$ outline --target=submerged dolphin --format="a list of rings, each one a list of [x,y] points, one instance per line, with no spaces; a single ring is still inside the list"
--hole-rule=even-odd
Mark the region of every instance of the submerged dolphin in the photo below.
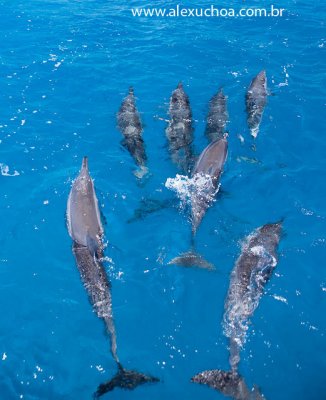
[[[133,88],[130,86],[128,95],[123,100],[117,115],[118,128],[124,137],[122,144],[129,152],[132,156],[135,162],[140,168],[135,174],[139,178],[143,177],[148,171],[146,164],[147,159],[144,142],[142,135],[143,128],[138,111],[136,107],[136,102]]]
[[[281,237],[282,227],[280,222],[264,225],[249,235],[243,245],[241,254],[236,263],[231,275],[230,284],[225,303],[225,310],[223,319],[224,333],[230,340],[230,355],[229,359],[231,371],[213,370],[204,371],[192,377],[192,382],[205,384],[221,392],[225,395],[230,396],[237,400],[250,400],[265,399],[256,387],[250,391],[238,371],[238,365],[240,361],[240,351],[245,343],[249,320],[257,307],[264,291],[264,287],[270,278],[277,264],[277,248]]]
[[[211,269],[214,267],[194,251],[194,238],[197,230],[207,210],[212,203],[219,188],[219,181],[227,155],[228,148],[227,135],[224,138],[218,139],[207,146],[200,155],[192,173],[192,178],[197,180],[197,182],[202,181],[198,186],[200,189],[195,190],[191,197],[191,212],[192,234],[192,249],[178,257],[171,260],[169,264],[176,264],[186,266],[198,266],[204,268]]]
[[[166,129],[166,134],[169,144],[169,150],[173,161],[184,173],[188,173],[191,168],[193,160],[193,150],[192,146],[193,138],[192,112],[191,111],[189,99],[183,88],[182,83],[179,83],[177,87],[173,92],[170,99],[169,111],[170,117],[169,123]]]
[[[258,134],[261,121],[265,106],[267,102],[267,80],[266,73],[263,69],[252,81],[247,91],[245,99],[246,100],[247,122],[252,135],[255,139]]]
[[[210,142],[222,138],[225,132],[224,131],[228,118],[227,105],[227,97],[224,95],[222,87],[211,99],[209,103],[209,109],[207,117],[207,121],[205,133],[207,137]]]
[[[116,334],[112,311],[112,302],[110,288],[111,286],[101,260],[103,256],[103,245],[102,241],[103,229],[100,218],[100,213],[92,179],[89,173],[87,158],[84,157],[81,170],[78,176],[74,182],[69,195],[67,206],[67,225],[69,233],[73,241],[73,251],[80,274],[91,303],[98,317],[104,321],[106,329],[111,341],[111,353],[117,364],[118,370],[117,374],[109,381],[99,386],[94,396],[96,398],[107,392],[112,390],[116,387],[127,389],[133,389],[137,386],[144,383],[158,381],[157,378],[130,370],[125,370],[120,363],[117,353]]]

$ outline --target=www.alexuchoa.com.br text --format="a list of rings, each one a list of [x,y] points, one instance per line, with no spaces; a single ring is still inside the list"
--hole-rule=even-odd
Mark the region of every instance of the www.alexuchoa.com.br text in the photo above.
[[[272,5],[268,8],[260,8],[256,7],[240,8],[238,11],[234,8],[219,8],[213,5],[206,8],[195,7],[197,8],[189,8],[177,5],[173,8],[132,8],[131,12],[134,17],[167,17],[172,18],[179,17],[188,18],[195,17],[199,18],[204,17],[247,17],[251,18],[254,17],[258,18],[265,17],[284,17],[286,10],[283,8],[278,8]]]

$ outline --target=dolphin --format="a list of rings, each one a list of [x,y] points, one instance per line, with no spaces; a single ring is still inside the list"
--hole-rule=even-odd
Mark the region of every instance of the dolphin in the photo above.
[[[192,114],[190,106],[189,98],[185,92],[182,83],[180,82],[177,87],[172,93],[170,100],[169,109],[170,119],[166,130],[166,134],[169,145],[169,150],[172,160],[179,168],[179,169],[185,173],[189,173],[193,162],[193,149],[192,145],[193,139],[193,129]]]
[[[246,102],[247,120],[248,126],[253,137],[256,138],[259,132],[259,128],[264,110],[265,106],[267,102],[267,79],[265,70],[263,70],[252,80],[245,97]]]
[[[132,156],[135,162],[139,166],[139,170],[134,173],[139,178],[141,178],[148,173],[148,169],[146,166],[147,157],[146,155],[144,141],[142,137],[142,133],[143,129],[140,117],[136,106],[136,102],[133,88],[130,86],[128,95],[123,100],[117,115],[117,119],[118,127],[124,138],[122,141],[122,145],[127,149]]]
[[[88,162],[86,157],[83,157],[82,166],[78,176],[73,183],[69,196],[67,206],[67,225],[69,234],[73,241],[72,249],[81,278],[89,297],[89,299],[97,316],[104,321],[105,326],[110,339],[110,349],[113,359],[117,364],[118,372],[112,379],[100,385],[94,395],[94,399],[100,397],[101,395],[118,387],[125,389],[133,389],[139,385],[151,382],[158,382],[157,378],[134,371],[124,369],[118,358],[117,351],[117,346],[116,333],[112,310],[111,286],[102,262],[103,252],[103,242],[102,240],[104,232],[101,221],[97,197],[94,189],[94,185],[88,169]]]
[[[271,277],[278,261],[277,250],[280,240],[282,232],[282,222],[276,222],[267,224],[260,227],[248,236],[243,244],[241,253],[231,273],[230,283],[225,303],[225,310],[223,318],[224,335],[230,339],[230,351],[229,362],[231,367],[230,371],[216,370],[206,370],[194,376],[191,381],[196,383],[205,384],[227,396],[231,396],[236,400],[252,400],[265,399],[256,386],[250,391],[244,380],[238,372],[238,367],[240,360],[240,352],[246,340],[246,335],[249,324],[249,320],[258,306],[264,291],[265,286]]]
[[[219,186],[219,182],[227,156],[228,148],[227,136],[216,140],[207,146],[203,151],[199,157],[192,174],[193,177],[197,175],[207,176],[211,178],[212,185],[207,188],[204,193],[195,192],[191,200],[192,231],[194,235],[205,214],[207,209],[211,204],[217,191]]]
[[[202,189],[198,190],[195,185],[196,190],[192,193],[191,200],[191,217],[192,231],[191,242],[192,246],[191,250],[175,258],[168,263],[186,266],[196,266],[208,269],[213,269],[215,268],[194,250],[194,239],[198,228],[207,210],[212,203],[219,189],[219,182],[227,156],[228,149],[227,134],[223,138],[215,140],[206,147],[201,154],[198,159],[192,173],[192,178],[197,180],[202,180],[204,184]]]
[[[211,99],[209,103],[209,109],[206,120],[207,121],[205,133],[207,137],[210,142],[214,141],[214,140],[222,138],[224,134],[224,129],[228,120],[227,103],[227,96],[224,95],[222,87]]]

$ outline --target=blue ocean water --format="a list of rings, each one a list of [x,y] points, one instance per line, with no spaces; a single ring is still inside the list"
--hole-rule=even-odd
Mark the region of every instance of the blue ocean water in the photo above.
[[[279,264],[253,317],[246,345],[241,355],[240,371],[249,385],[258,384],[267,399],[325,399],[326,346],[325,197],[325,140],[323,119],[325,95],[325,11],[320,3],[284,0],[275,5],[286,9],[284,18],[133,18],[129,8],[139,6],[173,7],[173,1],[35,0],[0,1],[1,24],[0,77],[0,160],[1,166],[0,301],[2,313],[0,324],[0,399],[90,399],[98,384],[112,377],[116,371],[102,323],[92,311],[71,251],[71,241],[65,226],[66,203],[71,184],[79,170],[82,156],[87,155],[106,223],[107,256],[113,258],[107,269],[112,283],[113,309],[117,332],[118,352],[123,365],[156,375],[162,382],[151,386],[142,386],[131,392],[117,390],[106,396],[112,399],[224,399],[222,395],[208,388],[190,383],[191,376],[205,369],[228,368],[228,343],[222,332],[221,321],[230,272],[240,252],[240,241],[257,226],[284,218],[284,234],[281,244]],[[167,178],[178,173],[167,154],[165,132],[169,95],[181,79],[189,96],[195,121],[195,146],[198,154],[207,144],[204,132],[208,101],[221,85],[228,97],[229,116],[229,157],[221,180],[223,193],[208,212],[197,234],[196,243],[199,251],[217,267],[217,273],[167,266],[168,260],[189,248],[190,226],[185,214],[170,206],[133,222],[129,222],[142,199],[170,200],[175,195],[164,187]],[[143,122],[150,178],[141,185],[133,174],[134,164],[130,156],[120,145],[121,136],[116,127],[115,114],[130,85],[134,86]],[[254,152],[246,124],[244,93],[250,81],[262,69],[266,69],[271,92]],[[221,1],[214,5],[240,7],[240,1]],[[250,0],[245,6],[269,6],[270,2]],[[208,6],[213,2],[202,0],[200,6]],[[238,135],[246,139],[242,145]]]

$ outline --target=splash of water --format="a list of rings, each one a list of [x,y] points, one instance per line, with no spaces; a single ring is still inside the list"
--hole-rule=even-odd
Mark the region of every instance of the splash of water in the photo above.
[[[20,175],[18,171],[15,170],[13,173],[9,173],[9,166],[5,164],[1,163],[0,164],[0,168],[2,177],[3,176],[18,176]]]
[[[194,198],[205,198],[209,202],[213,201],[215,196],[219,189],[220,185],[216,187],[211,176],[206,174],[198,173],[191,177],[186,176],[177,174],[175,178],[169,178],[166,180],[165,187],[175,192],[180,201],[180,208],[183,209],[190,205]]]

